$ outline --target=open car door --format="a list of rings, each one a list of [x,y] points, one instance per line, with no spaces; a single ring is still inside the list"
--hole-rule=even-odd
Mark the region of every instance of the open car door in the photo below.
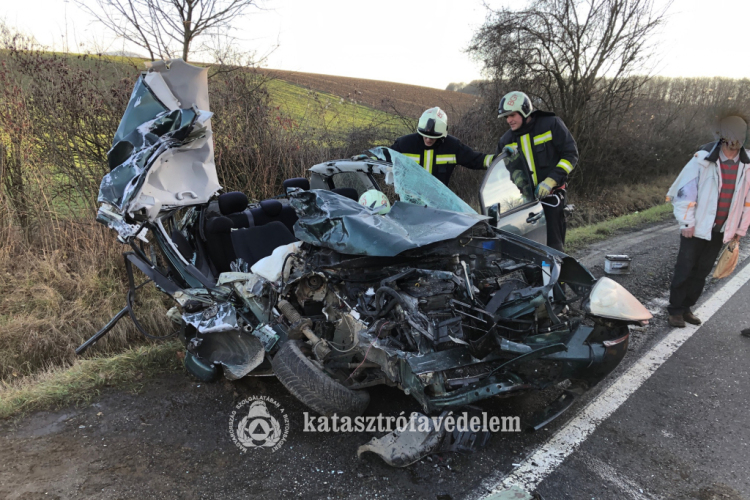
[[[493,223],[500,229],[516,234],[546,245],[546,220],[541,202],[535,197],[533,185],[525,159],[522,154],[517,153],[511,156],[503,154],[498,156],[488,169],[480,188],[480,199],[482,214],[490,217]]]

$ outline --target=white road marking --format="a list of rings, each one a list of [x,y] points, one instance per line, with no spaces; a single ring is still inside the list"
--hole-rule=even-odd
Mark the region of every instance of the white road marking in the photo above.
[[[591,401],[572,419],[510,474],[504,477],[498,474],[483,481],[480,492],[475,492],[470,498],[484,497],[505,491],[515,486],[530,493],[570,455],[583,443],[594,430],[616,410],[680,347],[699,330],[700,326],[689,325],[684,328],[674,328],[665,337],[608,386],[599,396]],[[706,323],[738,290],[750,280],[750,264],[736,274],[728,283],[718,290],[694,312]]]

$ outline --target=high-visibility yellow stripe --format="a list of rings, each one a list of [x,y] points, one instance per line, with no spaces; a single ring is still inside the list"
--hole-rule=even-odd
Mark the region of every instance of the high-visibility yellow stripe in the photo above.
[[[454,155],[436,155],[436,164],[456,163],[456,156]]]
[[[568,160],[562,159],[558,162],[557,166],[561,168],[567,172],[565,173],[571,174],[569,173],[573,170],[573,166]]]
[[[535,187],[538,183],[537,176],[534,159],[531,147],[531,140],[529,134],[526,134],[521,137],[521,147],[524,155],[526,159],[532,174],[534,185]]]
[[[552,140],[552,135],[551,131],[547,131],[546,133],[536,136],[533,139],[533,144],[535,145],[542,144],[551,140]]]
[[[488,168],[492,162],[494,158],[495,155],[486,155],[483,163],[485,168]]]
[[[420,165],[421,155],[417,154],[410,154],[404,153],[404,157],[405,156],[413,160]]]
[[[507,147],[511,147],[517,150],[518,146],[518,144],[516,143],[511,143],[507,145]]]
[[[432,174],[433,166],[433,161],[434,151],[429,149],[428,149],[424,151],[424,168],[431,174]]]

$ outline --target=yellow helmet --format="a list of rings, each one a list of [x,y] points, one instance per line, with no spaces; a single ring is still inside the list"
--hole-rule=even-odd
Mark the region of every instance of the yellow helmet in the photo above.
[[[447,136],[447,115],[443,110],[438,107],[434,107],[425,111],[419,119],[417,131],[422,136],[435,139],[442,138]]]

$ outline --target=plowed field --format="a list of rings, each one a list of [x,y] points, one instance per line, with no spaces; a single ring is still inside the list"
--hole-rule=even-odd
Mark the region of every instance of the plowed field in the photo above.
[[[357,103],[390,113],[412,118],[416,118],[427,108],[437,106],[456,116],[468,111],[477,100],[476,96],[456,92],[405,84],[374,80],[278,70],[263,70],[267,75],[313,90],[333,94]]]

